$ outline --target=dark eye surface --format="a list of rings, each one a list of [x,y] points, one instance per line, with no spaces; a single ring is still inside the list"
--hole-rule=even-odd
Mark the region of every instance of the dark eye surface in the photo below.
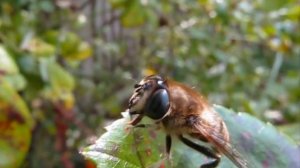
[[[153,119],[159,119],[163,117],[167,112],[169,108],[169,97],[166,89],[160,89],[156,91],[155,92],[149,99],[145,109],[146,113],[146,115]]]

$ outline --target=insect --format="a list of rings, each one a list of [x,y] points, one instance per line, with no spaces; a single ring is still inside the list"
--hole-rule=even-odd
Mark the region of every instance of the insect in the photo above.
[[[231,145],[228,131],[224,122],[217,112],[213,108],[205,99],[204,97],[191,88],[181,83],[169,79],[165,79],[158,75],[152,75],[144,78],[137,84],[134,85],[134,92],[129,101],[129,114],[132,116],[136,116],[128,123],[134,126],[143,126],[139,124],[143,117],[147,116],[161,124],[166,133],[166,152],[169,157],[172,141],[172,137],[178,137],[181,142],[212,159],[212,160],[200,166],[203,168],[214,168],[220,163],[221,154],[225,154],[238,168],[247,168],[248,166],[246,161],[240,157],[240,155]],[[214,147],[210,148],[198,144],[186,138],[186,134],[192,137],[211,144]]]

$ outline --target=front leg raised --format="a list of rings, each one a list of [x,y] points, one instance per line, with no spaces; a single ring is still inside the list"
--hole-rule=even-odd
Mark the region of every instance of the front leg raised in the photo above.
[[[142,114],[138,114],[138,116],[131,120],[128,124],[134,126],[138,124],[142,119],[144,115]]]

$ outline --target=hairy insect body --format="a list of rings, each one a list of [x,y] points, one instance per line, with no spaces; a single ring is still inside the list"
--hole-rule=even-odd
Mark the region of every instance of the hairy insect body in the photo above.
[[[205,124],[212,128],[215,133],[219,133],[225,141],[229,141],[229,136],[226,125],[212,107],[209,106],[205,99],[192,89],[180,83],[173,81],[168,80],[166,83],[169,89],[170,101],[171,102],[169,115],[165,117],[162,121],[165,131],[169,134],[177,136],[183,134],[188,134],[193,137],[201,139],[203,141],[208,141],[205,136],[201,134],[195,125],[202,125],[198,122],[206,122]]]
[[[220,160],[221,154],[225,154],[238,168],[248,168],[247,163],[231,145],[228,131],[224,122],[217,112],[213,108],[205,99],[205,98],[189,87],[185,85],[175,81],[163,79],[163,78],[157,75],[153,75],[144,78],[140,83],[135,85],[135,90],[129,101],[129,111],[130,115],[138,115],[129,123],[134,126],[142,120],[143,116],[148,116],[163,126],[166,133],[166,153],[169,155],[171,149],[172,137],[178,137],[183,143],[201,153],[213,159],[213,160],[206,163],[201,166],[203,168],[214,168],[219,164]],[[192,137],[208,143],[212,145],[211,149],[193,142],[185,137],[183,135],[188,135]]]

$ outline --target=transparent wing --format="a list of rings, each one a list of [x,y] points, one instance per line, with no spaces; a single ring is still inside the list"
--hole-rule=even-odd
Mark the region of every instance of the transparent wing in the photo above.
[[[220,118],[220,120],[216,119],[220,117],[216,114],[216,112],[211,113],[210,111],[209,115],[212,115],[209,117],[215,120],[211,122],[209,122],[204,119],[199,121],[194,126],[203,136],[221,152],[227,156],[237,167],[242,168],[250,168],[250,166],[246,160],[242,158],[240,153],[232,146],[225,136],[226,135],[221,134],[220,132],[220,127],[216,126],[226,127]],[[222,122],[215,125],[216,122]],[[221,128],[221,129],[225,129],[223,128]],[[220,124],[222,125],[217,125]]]

